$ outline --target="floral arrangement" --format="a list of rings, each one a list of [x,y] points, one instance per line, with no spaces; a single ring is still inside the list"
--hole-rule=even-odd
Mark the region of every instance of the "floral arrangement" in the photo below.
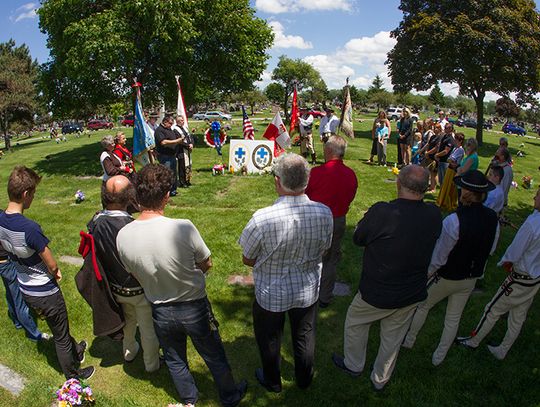
[[[212,174],[215,175],[219,175],[219,174],[223,175],[225,172],[225,166],[222,164],[217,164],[213,166],[212,170]]]
[[[78,189],[74,196],[75,198],[75,202],[78,204],[85,200],[85,195],[83,191],[79,190]]]
[[[530,189],[532,185],[532,177],[530,176],[524,176],[522,177],[523,187],[526,189]]]
[[[83,384],[77,379],[68,379],[56,393],[58,406],[61,407],[90,406],[95,403],[92,390],[89,386]]]

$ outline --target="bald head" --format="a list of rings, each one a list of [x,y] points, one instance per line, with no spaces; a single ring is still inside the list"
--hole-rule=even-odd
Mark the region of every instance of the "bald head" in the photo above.
[[[102,189],[102,199],[106,209],[113,210],[126,210],[130,203],[134,203],[135,194],[135,190],[133,185],[127,177],[120,175],[111,177],[107,180]]]
[[[429,182],[429,172],[424,168],[418,165],[407,165],[399,173],[397,182],[398,190],[398,195],[400,198],[421,200],[428,188]]]

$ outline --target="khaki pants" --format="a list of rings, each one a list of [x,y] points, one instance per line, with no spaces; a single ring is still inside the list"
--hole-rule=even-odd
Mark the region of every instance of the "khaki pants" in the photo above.
[[[159,358],[159,342],[154,329],[151,305],[143,294],[130,297],[126,297],[114,294],[116,301],[121,305],[124,315],[125,320],[123,346],[123,351],[124,359],[128,360],[132,360],[139,351],[139,344],[136,339],[137,324],[139,326],[140,336],[143,349],[143,358],[146,371],[150,372],[157,371],[160,365]]]
[[[322,303],[330,303],[333,298],[333,292],[337,275],[337,267],[341,257],[341,241],[345,233],[346,225],[346,216],[333,218],[333,232],[331,246],[327,254],[323,258],[323,265],[320,284],[319,298]]]
[[[380,320],[380,345],[371,376],[375,388],[382,389],[389,380],[394,369],[402,340],[405,335],[417,303],[398,309],[381,309],[371,306],[362,299],[359,291],[354,298],[347,312],[344,333],[344,347],[345,365],[351,370],[358,372],[364,371],[370,324]]]
[[[315,152],[313,144],[313,138],[311,133],[303,135],[300,136],[301,143],[300,146],[300,150],[301,154],[307,154],[307,153],[311,154],[315,154]]]
[[[440,341],[432,357],[432,361],[434,365],[439,365],[444,360],[449,349],[453,343],[457,333],[462,313],[466,304],[475,285],[476,279],[454,280],[448,280],[434,275],[428,282],[428,296],[426,300],[419,305],[412,320],[411,325],[404,341],[403,346],[411,349],[415,342],[418,333],[424,324],[426,320],[429,310],[443,299],[448,298],[443,330]]]
[[[473,332],[473,337],[466,342],[471,346],[476,348],[490,331],[501,316],[508,311],[507,326],[507,331],[500,345],[493,349],[493,353],[500,359],[504,359],[514,342],[517,338],[525,321],[527,314],[536,294],[540,288],[540,277],[532,280],[513,279],[510,275],[504,281],[493,298],[486,306],[483,314],[478,325]]]

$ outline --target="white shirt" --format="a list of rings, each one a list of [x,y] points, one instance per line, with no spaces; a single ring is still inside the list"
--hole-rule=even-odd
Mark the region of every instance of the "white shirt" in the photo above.
[[[501,184],[498,184],[494,190],[488,192],[486,200],[484,202],[484,206],[492,209],[498,214],[503,210],[504,204],[504,193],[503,188]]]
[[[439,269],[447,263],[449,254],[455,246],[459,238],[459,219],[456,213],[452,213],[443,220],[442,230],[441,234],[436,243],[428,270],[428,274],[430,275]],[[496,233],[490,253],[491,256],[496,248],[500,232],[499,224],[497,223]]]
[[[504,262],[509,262],[513,263],[514,270],[519,273],[528,275],[533,278],[540,278],[540,211],[535,210],[525,221],[518,231],[513,240],[498,264],[500,267]]]
[[[277,199],[273,205],[256,211],[241,234],[239,242],[243,249],[243,255],[249,259],[256,259],[253,272],[256,300],[261,307],[272,312],[282,312],[294,308],[306,308],[318,301],[323,254],[330,248],[333,230],[333,219],[331,211],[327,206],[311,200],[305,195],[298,196],[283,196]]]
[[[502,165],[502,166],[504,173],[503,180],[502,178],[501,183],[504,193],[504,204],[506,205],[508,202],[508,196],[509,192],[513,179],[513,170],[511,165],[507,163],[506,163]]]
[[[321,119],[319,127],[319,131],[321,136],[325,133],[329,133],[336,134],[340,122],[338,118],[334,115],[332,114],[330,118],[329,119],[326,115]]]
[[[303,135],[311,134],[312,132],[311,125],[312,127],[314,119],[311,114],[304,118],[300,117],[299,119],[300,127],[299,125],[300,133]]]

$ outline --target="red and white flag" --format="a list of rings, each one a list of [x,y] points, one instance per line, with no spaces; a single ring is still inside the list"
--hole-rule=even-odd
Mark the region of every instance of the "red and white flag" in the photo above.
[[[276,157],[285,151],[285,149],[290,147],[290,137],[288,132],[283,122],[279,112],[277,112],[271,123],[268,126],[263,135],[263,137],[267,139],[275,142],[274,147],[274,156]]]
[[[242,105],[243,121],[243,133],[244,139],[253,140],[254,140],[254,129],[252,124],[249,118],[246,113],[244,105]]]
[[[178,75],[175,76],[176,79],[178,90],[177,110],[176,112],[178,116],[183,116],[184,120],[184,126],[183,126],[186,131],[189,131],[188,122],[188,120],[185,107],[182,93]]]

